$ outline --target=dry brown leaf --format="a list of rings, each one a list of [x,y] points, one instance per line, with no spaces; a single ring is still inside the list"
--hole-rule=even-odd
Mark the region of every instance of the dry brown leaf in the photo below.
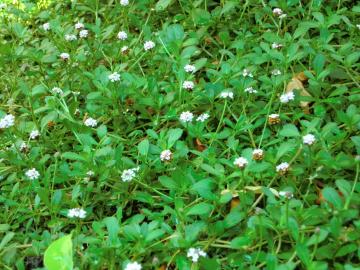
[[[201,152],[205,150],[206,148],[207,147],[203,144],[201,142],[197,137],[195,140],[196,149]]]
[[[307,79],[308,79],[304,73],[305,72],[301,72],[297,74],[296,74],[287,85],[286,89],[286,93],[291,92],[295,90],[300,90],[300,95],[303,96],[307,96],[311,97],[311,96],[306,90],[303,84],[303,82],[307,81]],[[301,108],[302,107],[305,114],[309,114],[310,113],[309,106],[309,102],[305,101],[301,101],[300,104]]]
[[[240,204],[240,201],[238,197],[233,197],[230,204],[230,210],[231,210],[236,207]]]
[[[158,270],[166,270],[166,265],[163,265],[159,267]]]

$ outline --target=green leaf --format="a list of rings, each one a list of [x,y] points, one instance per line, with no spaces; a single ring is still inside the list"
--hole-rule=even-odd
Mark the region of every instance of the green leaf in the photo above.
[[[107,228],[109,235],[109,241],[113,244],[117,243],[118,239],[118,235],[119,229],[120,229],[118,220],[114,217],[105,217],[103,221]]]
[[[285,124],[282,129],[278,134],[284,137],[296,137],[300,136],[300,134],[296,126],[292,124]]]
[[[240,236],[242,237],[237,237],[232,240],[230,244],[231,248],[236,249],[240,249],[251,244],[251,239],[247,236]]]
[[[314,59],[313,63],[313,67],[315,71],[316,75],[319,75],[323,69],[325,64],[325,56],[321,54],[317,54],[315,58]]]
[[[49,270],[73,270],[73,255],[71,235],[63,236],[51,244],[46,250],[44,256],[44,261],[45,267]]]
[[[187,216],[196,215],[206,215],[210,213],[213,209],[213,205],[204,202],[193,206],[188,210],[186,214]]]
[[[162,11],[166,9],[172,2],[174,0],[160,0],[156,3],[155,8],[155,10],[158,11]]]
[[[304,264],[306,266],[308,266],[310,263],[310,254],[308,248],[302,243],[298,243],[296,246],[296,251],[297,255]]]
[[[330,187],[326,187],[322,190],[322,194],[326,201],[330,203],[337,209],[338,209],[342,208],[343,204],[343,202],[337,191],[334,188]]]
[[[150,148],[150,144],[148,139],[145,139],[139,143],[138,146],[138,150],[140,154],[140,155],[147,156]]]
[[[171,148],[182,135],[183,134],[183,130],[179,128],[175,128],[177,129],[170,129],[168,132],[168,142],[167,144],[168,148]]]

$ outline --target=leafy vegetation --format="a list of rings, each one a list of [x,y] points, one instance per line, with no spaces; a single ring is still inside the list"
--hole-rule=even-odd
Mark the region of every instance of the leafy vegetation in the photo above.
[[[12,1],[0,3],[0,146],[0,255],[0,269],[123,269],[128,270],[151,269],[209,270],[226,269],[304,269],[317,270],[328,269],[351,270],[360,269],[360,186],[359,181],[360,155],[360,64],[360,35],[359,6],[356,1],[338,0],[219,1],[211,0],[101,0],[67,1]]]

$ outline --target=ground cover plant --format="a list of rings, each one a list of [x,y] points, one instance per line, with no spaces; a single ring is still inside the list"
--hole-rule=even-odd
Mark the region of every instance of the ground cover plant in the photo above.
[[[72,1],[6,1],[0,3],[0,210],[0,269],[122,269],[129,270],[152,269],[208,270],[227,269],[340,269],[349,270],[360,269],[360,185],[358,181],[360,164],[360,66],[360,6],[354,1],[336,0],[222,1],[204,0],[76,0]]]

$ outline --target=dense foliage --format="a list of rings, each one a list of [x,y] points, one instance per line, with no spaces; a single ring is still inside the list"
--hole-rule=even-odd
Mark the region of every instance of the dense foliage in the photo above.
[[[71,0],[50,2],[11,1],[0,4],[0,210],[0,269],[9,269],[90,269],[162,270],[273,269],[340,269],[349,270],[360,269],[360,185],[358,181],[360,164],[360,49],[360,6],[351,0],[308,1],[292,0],[265,1],[191,0]]]

